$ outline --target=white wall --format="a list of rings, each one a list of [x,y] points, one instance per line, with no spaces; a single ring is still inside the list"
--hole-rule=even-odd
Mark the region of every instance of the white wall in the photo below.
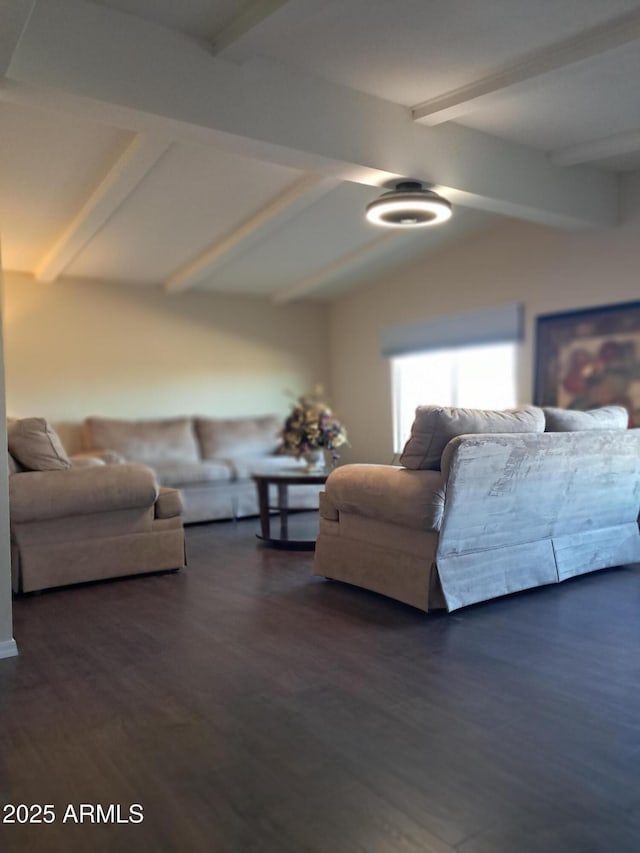
[[[0,658],[10,657],[17,653],[16,643],[13,639],[12,616],[12,597],[10,543],[9,516],[8,481],[7,463],[0,465]],[[6,447],[5,381],[3,358],[2,322],[2,311],[0,303],[0,442]],[[0,293],[2,290],[2,274],[0,265]]]
[[[575,233],[511,221],[447,246],[369,283],[365,286],[332,302],[330,321],[330,351],[332,355],[332,386],[334,406],[349,430],[352,449],[344,456],[351,461],[391,462],[393,453],[390,374],[389,362],[380,355],[381,330],[384,326],[466,311],[511,301],[524,302],[526,315],[526,337],[519,356],[518,391],[520,402],[532,401],[535,319],[538,314],[640,299],[640,177],[631,178],[623,198],[625,224],[607,231]]]
[[[52,284],[41,284],[28,275],[5,273],[4,322],[7,411],[14,416],[42,415],[55,422],[77,422],[91,414],[137,418],[191,414],[228,416],[286,412],[289,404],[286,389],[299,392],[320,383],[328,386],[327,351],[327,307],[315,303],[275,306],[267,299],[194,292],[170,297],[159,290],[91,281],[62,280]],[[74,432],[63,431],[63,439],[72,444]]]

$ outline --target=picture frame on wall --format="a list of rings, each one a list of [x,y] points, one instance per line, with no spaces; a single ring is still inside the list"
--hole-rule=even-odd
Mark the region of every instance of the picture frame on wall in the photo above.
[[[640,301],[538,316],[536,326],[534,401],[537,405],[585,410],[607,405],[624,405],[629,412],[629,425],[640,427]]]

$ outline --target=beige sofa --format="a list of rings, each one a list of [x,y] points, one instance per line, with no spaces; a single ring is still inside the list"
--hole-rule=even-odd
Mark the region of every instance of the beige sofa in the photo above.
[[[13,587],[15,592],[28,592],[53,587],[120,576],[179,569],[185,566],[184,535],[180,495],[175,489],[160,489],[151,470],[143,466],[130,464],[106,465],[102,460],[85,456],[68,457],[54,432],[42,418],[9,422],[9,492]]]
[[[220,419],[197,417],[145,420],[127,420],[90,417],[83,422],[82,441],[85,453],[103,456],[108,461],[126,461],[144,464],[152,469],[161,485],[177,488],[182,496],[185,523],[245,517],[258,514],[257,490],[250,474],[257,472],[303,468],[303,463],[289,456],[279,454],[281,419],[270,416],[246,418]],[[295,509],[318,508],[320,486],[298,486],[290,491],[290,506]],[[272,496],[274,504],[277,498],[275,491]]]
[[[449,610],[538,585],[555,583],[594,570],[640,561],[640,539],[637,520],[640,508],[640,430],[604,429],[596,417],[595,428],[560,433],[540,432],[466,434],[451,438],[443,433],[433,442],[433,433],[422,432],[403,455],[412,468],[375,465],[347,465],[331,473],[321,497],[320,532],[316,547],[314,573],[376,591],[426,611],[444,607]],[[435,449],[439,470],[416,467],[415,460],[425,460]],[[624,409],[617,420],[627,423]],[[439,460],[441,443],[445,450]]]

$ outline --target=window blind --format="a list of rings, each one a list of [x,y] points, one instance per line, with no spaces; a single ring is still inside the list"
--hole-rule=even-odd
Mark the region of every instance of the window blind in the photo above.
[[[417,352],[493,343],[515,342],[524,339],[523,306],[519,303],[510,303],[477,311],[448,315],[410,323],[385,327],[382,331],[382,355],[389,357]]]

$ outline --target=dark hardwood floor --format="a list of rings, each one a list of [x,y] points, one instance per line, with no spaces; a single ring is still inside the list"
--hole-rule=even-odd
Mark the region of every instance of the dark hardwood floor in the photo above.
[[[640,568],[612,570],[455,612],[425,615],[371,593],[310,577],[312,555],[259,548],[254,537],[257,521],[194,526],[188,529],[189,568],[183,572],[61,590],[15,601],[15,631],[21,657],[0,662],[0,796],[2,803],[55,804],[55,824],[0,825],[1,851],[200,853],[406,853],[410,851],[483,853],[639,853],[640,842]],[[123,820],[134,802],[144,805],[143,824],[62,823],[67,804],[120,804]]]

